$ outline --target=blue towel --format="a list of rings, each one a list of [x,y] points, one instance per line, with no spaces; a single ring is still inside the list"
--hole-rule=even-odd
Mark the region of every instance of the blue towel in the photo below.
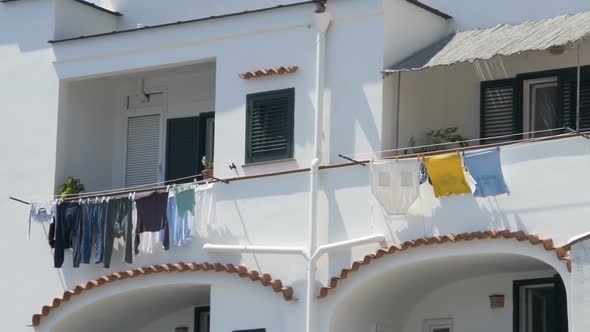
[[[494,196],[504,194],[511,194],[505,182],[501,166],[500,149],[498,148],[486,150],[464,153],[464,162],[469,172],[476,184],[476,188],[473,196],[480,197]]]

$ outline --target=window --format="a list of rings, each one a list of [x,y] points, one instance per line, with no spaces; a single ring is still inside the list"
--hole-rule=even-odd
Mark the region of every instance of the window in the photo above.
[[[197,332],[209,332],[210,330],[210,308],[209,306],[205,306],[203,307],[195,307],[194,312],[194,331]]]
[[[193,181],[190,177],[201,173],[204,168],[202,161],[204,156],[208,164],[213,161],[214,139],[214,127],[215,121],[213,112],[207,112],[194,117],[168,119],[167,124],[166,174],[166,180],[184,179],[179,182]]]
[[[247,95],[246,136],[246,164],[279,160],[293,158],[294,112],[294,89],[288,89]]]
[[[161,139],[160,135],[161,129],[161,114],[149,114],[151,115],[132,116],[128,117],[127,122],[126,154],[125,173],[125,186],[130,187],[142,185],[150,183],[155,183],[161,180],[160,163],[161,165]]]
[[[453,322],[452,318],[437,318],[435,319],[426,319],[424,322],[424,332],[453,332]]]
[[[558,81],[557,77],[542,78],[527,80],[524,81],[524,88],[523,92],[524,96],[523,104],[524,108],[523,117],[523,126],[524,132],[549,130],[560,127],[562,122],[560,117],[559,106],[559,100]],[[552,132],[531,134],[530,137],[546,136]]]
[[[521,74],[511,79],[481,82],[481,96],[480,133],[482,138],[501,136],[507,136],[500,139],[487,139],[484,143],[491,143],[521,138],[513,134],[565,127],[576,128],[577,94],[577,68],[565,68],[557,70]],[[590,65],[581,68],[580,101],[580,130],[590,130]],[[530,136],[540,136],[559,133],[557,132],[550,132]]]
[[[568,330],[567,325],[567,306],[565,296],[565,289],[559,275],[552,278],[521,280],[514,281],[513,293],[514,301],[514,326],[513,330],[516,332],[565,332]]]

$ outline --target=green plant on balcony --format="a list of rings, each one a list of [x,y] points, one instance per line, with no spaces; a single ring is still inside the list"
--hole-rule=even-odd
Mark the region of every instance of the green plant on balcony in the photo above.
[[[405,154],[410,153],[422,153],[443,150],[455,147],[465,147],[469,144],[464,141],[468,139],[458,133],[458,127],[447,127],[449,128],[434,129],[426,132],[426,143],[423,145],[435,145],[418,148],[414,148],[416,142],[413,136],[410,139],[408,144],[411,148],[403,151]]]
[[[79,193],[84,192],[85,189],[84,186],[79,179],[71,178],[73,177],[68,177],[64,184],[60,187],[60,194],[62,198],[65,198],[70,196],[74,196]]]

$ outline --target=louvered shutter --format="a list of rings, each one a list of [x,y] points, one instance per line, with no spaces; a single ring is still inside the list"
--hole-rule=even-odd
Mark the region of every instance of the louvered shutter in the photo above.
[[[569,128],[576,129],[577,85],[577,80],[564,80],[562,83],[562,98],[563,120],[564,126]],[[590,81],[581,81],[580,98],[580,130],[586,130],[590,129]]]
[[[253,163],[292,158],[293,154],[294,100],[294,89],[288,89],[276,91],[247,95],[247,121],[246,144],[246,163]]]
[[[154,115],[128,117],[127,128],[126,171],[125,186],[130,187],[159,182],[160,152],[160,114]]]
[[[521,132],[522,121],[519,109],[517,105],[518,95],[516,84],[516,80],[512,79],[507,80],[487,81],[481,83],[481,114],[480,118],[481,126],[481,137],[483,138],[514,134]],[[511,140],[518,137],[514,136],[498,139],[489,139],[484,141],[484,143],[492,143]]]

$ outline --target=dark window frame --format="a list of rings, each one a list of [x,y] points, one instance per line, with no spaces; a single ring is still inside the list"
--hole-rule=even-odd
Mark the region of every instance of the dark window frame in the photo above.
[[[561,116],[560,123],[564,125],[564,107],[563,103],[564,97],[563,93],[564,89],[564,82],[577,81],[577,67],[566,67],[555,69],[521,73],[516,75],[512,78],[484,81],[480,81],[480,137],[484,144],[486,141],[483,135],[485,131],[484,117],[484,97],[485,89],[494,87],[512,85],[514,89],[513,102],[513,124],[514,122],[513,132],[518,133],[523,132],[523,111],[524,107],[523,92],[524,81],[534,79],[554,76],[557,77],[559,98],[560,102],[557,106]],[[590,82],[590,65],[581,66],[581,82]],[[515,136],[509,140],[513,140],[523,138],[520,136]]]
[[[195,307],[194,310],[194,332],[210,332],[208,331],[201,331],[200,326],[200,320],[201,314],[206,312],[210,314],[210,306],[201,306],[199,307]]]
[[[555,292],[555,300],[559,301],[561,295],[565,296],[561,299],[567,303],[567,296],[563,281],[557,273],[554,277],[541,278],[531,279],[513,280],[513,332],[520,332],[520,287],[525,286],[547,284],[552,284]],[[565,316],[563,313],[557,313],[556,320],[554,323],[557,326],[552,326],[553,330],[557,332],[567,332],[568,319],[566,310]],[[564,294],[560,294],[557,292],[564,292]]]
[[[295,122],[294,116],[295,104],[295,88],[288,88],[286,89],[275,90],[248,94],[246,97],[246,119],[245,152],[245,164],[248,165],[261,163],[274,162],[292,159],[294,154],[294,144]],[[252,150],[252,127],[251,129],[253,103],[260,100],[276,98],[279,97],[286,97],[289,99],[286,119],[288,132],[287,137],[287,147],[284,154],[279,156],[270,155],[265,157],[264,155],[254,156]]]

